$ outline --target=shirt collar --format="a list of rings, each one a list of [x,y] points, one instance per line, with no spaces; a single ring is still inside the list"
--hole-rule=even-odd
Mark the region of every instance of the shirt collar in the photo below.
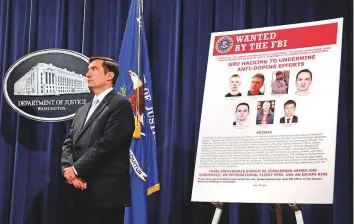
[[[98,95],[95,95],[94,98],[95,99],[96,97],[99,101],[100,103],[108,93],[113,90],[113,87],[111,87],[107,89]]]

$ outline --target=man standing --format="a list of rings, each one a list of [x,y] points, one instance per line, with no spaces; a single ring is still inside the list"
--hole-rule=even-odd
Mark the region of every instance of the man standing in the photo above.
[[[281,118],[280,119],[280,123],[297,123],[298,121],[298,117],[294,115],[294,113],[296,109],[296,102],[292,100],[288,100],[284,105],[284,110],[285,116]]]
[[[104,57],[94,57],[89,60],[88,71],[86,75],[88,80],[88,86],[95,95],[91,103],[88,103],[79,108],[73,121],[68,135],[63,145],[61,163],[62,171],[67,183],[71,184],[70,195],[72,203],[68,217],[70,223],[83,224],[97,224],[124,223],[124,217],[125,207],[131,204],[130,192],[129,155],[129,148],[132,140],[132,136],[134,129],[134,120],[132,107],[129,101],[115,92],[113,88],[119,73],[117,63],[112,59]]]
[[[288,84],[285,79],[284,74],[283,72],[279,71],[277,72],[276,73],[276,79],[273,80],[271,85],[272,89],[272,94],[286,94],[288,91]]]

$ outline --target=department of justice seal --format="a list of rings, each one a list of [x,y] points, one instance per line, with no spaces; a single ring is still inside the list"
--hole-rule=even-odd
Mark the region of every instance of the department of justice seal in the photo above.
[[[77,109],[84,104],[92,100],[93,96],[88,87],[86,75],[88,67],[88,58],[77,52],[64,49],[45,49],[28,54],[16,61],[8,70],[5,76],[3,87],[4,95],[7,102],[15,111],[27,118],[38,121],[49,122],[59,122],[74,118]]]
[[[217,40],[216,45],[215,47],[218,52],[223,54],[227,53],[232,49],[233,45],[233,41],[231,37],[228,36],[225,36],[221,37],[221,38]]]

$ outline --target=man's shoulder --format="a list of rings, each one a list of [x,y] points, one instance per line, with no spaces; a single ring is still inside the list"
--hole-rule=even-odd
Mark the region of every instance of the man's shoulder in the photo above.
[[[112,98],[112,102],[118,103],[122,101],[127,101],[129,100],[120,94],[114,92],[111,94],[113,94]]]
[[[111,105],[120,106],[122,105],[131,106],[131,104],[129,100],[123,96],[117,93],[113,93],[113,95],[110,102]]]

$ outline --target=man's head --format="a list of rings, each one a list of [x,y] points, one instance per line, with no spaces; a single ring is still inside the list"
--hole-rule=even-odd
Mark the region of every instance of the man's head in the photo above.
[[[264,101],[262,105],[263,112],[264,111],[269,111],[270,109],[271,103],[268,101]]]
[[[304,69],[299,72],[296,77],[296,82],[297,90],[301,92],[306,92],[308,91],[310,86],[312,82],[312,73],[308,69]]]
[[[289,100],[285,102],[284,107],[284,112],[286,116],[287,117],[292,117],[295,111],[296,107],[296,102],[292,100]]]
[[[94,92],[98,94],[108,88],[113,86],[115,84],[118,77],[119,71],[117,63],[112,59],[107,57],[91,57],[89,60],[88,72],[87,72],[86,76],[88,80],[88,87]]]
[[[233,74],[235,75],[232,75],[230,79],[230,84],[229,82],[231,92],[237,92],[239,91],[240,83],[241,85],[240,76],[237,74]]]
[[[241,121],[245,121],[247,119],[249,112],[249,105],[246,103],[240,103],[236,108],[236,114],[237,120]]]
[[[250,88],[251,93],[257,93],[259,92],[261,87],[263,86],[264,82],[264,75],[259,73],[255,75],[252,78]]]
[[[279,80],[279,81],[284,79],[284,73],[280,71],[277,71],[276,74],[276,79]]]

